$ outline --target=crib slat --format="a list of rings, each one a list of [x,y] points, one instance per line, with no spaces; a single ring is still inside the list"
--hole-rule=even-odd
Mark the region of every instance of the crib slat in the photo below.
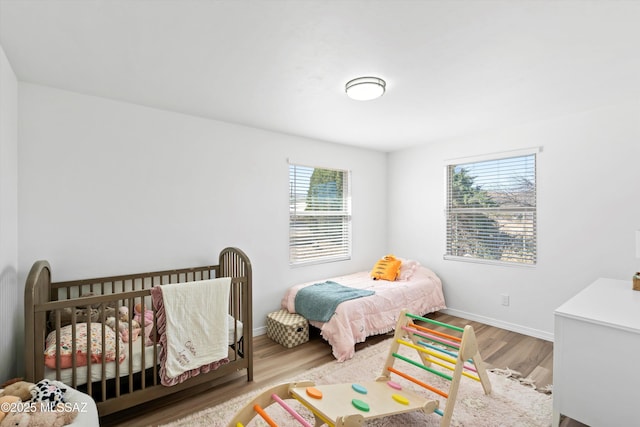
[[[108,327],[106,324],[106,311],[107,305],[103,302],[100,307],[101,307],[101,312],[102,334],[102,342],[103,344],[101,362],[101,388],[103,401],[106,400],[107,392],[107,382],[106,361],[104,344],[106,340],[106,328]],[[118,360],[117,355],[116,356],[116,360]]]
[[[120,363],[115,363],[115,396],[117,399],[120,395]],[[116,311],[115,322],[115,331],[119,331],[119,325],[120,321],[119,310],[121,306],[120,301],[116,301],[115,306]],[[121,351],[123,350],[121,346],[121,341],[119,338],[116,342],[116,355],[115,353],[116,360],[120,360]]]

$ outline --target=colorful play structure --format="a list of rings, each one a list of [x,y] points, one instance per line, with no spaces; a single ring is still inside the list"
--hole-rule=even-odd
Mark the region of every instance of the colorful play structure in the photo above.
[[[245,427],[254,417],[259,416],[271,427],[279,427],[264,409],[276,402],[303,427],[313,427],[284,400],[296,399],[313,414],[316,427],[326,424],[331,427],[361,427],[366,420],[421,410],[428,414],[434,413],[441,417],[440,426],[445,427],[450,425],[460,381],[463,376],[480,382],[486,395],[491,393],[491,385],[479,352],[473,327],[469,325],[462,328],[411,314],[403,310],[398,319],[394,337],[381,375],[374,381],[345,384],[317,385],[309,381],[280,384],[261,393],[241,409],[229,423],[228,427]],[[407,363],[425,372],[448,380],[450,384],[448,391],[444,391],[408,374],[396,366],[396,362]],[[439,401],[421,393],[417,393],[403,386],[404,380],[416,384],[429,392],[446,399],[445,409],[440,409]],[[398,354],[401,345],[418,351],[420,361]],[[415,320],[449,329],[450,333],[445,333],[414,323]]]

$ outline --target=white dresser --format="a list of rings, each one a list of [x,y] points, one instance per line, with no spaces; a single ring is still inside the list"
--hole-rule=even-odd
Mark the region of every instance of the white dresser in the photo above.
[[[553,375],[553,425],[558,426],[560,413],[592,427],[627,426],[640,426],[640,291],[632,291],[632,280],[619,280],[600,278],[555,310],[554,360]]]

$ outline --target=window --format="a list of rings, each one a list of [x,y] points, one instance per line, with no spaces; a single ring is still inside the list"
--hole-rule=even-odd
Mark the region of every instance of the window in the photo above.
[[[326,262],[351,259],[351,214],[350,175],[349,171],[325,169],[289,164],[290,199],[289,203],[290,219],[289,235],[290,265],[297,265],[319,262]]]
[[[445,259],[453,259],[488,262],[513,263],[523,265],[535,265],[537,255],[536,204],[536,151],[530,150],[523,153],[498,155],[476,160],[451,163],[447,164],[447,199],[446,203],[447,243]]]

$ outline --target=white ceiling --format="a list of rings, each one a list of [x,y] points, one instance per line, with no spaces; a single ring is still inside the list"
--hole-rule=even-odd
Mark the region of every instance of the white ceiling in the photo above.
[[[386,151],[487,130],[573,113],[640,97],[640,1],[471,1],[351,1],[311,0],[285,1],[137,0],[67,1],[45,0],[0,0],[0,41],[19,80],[194,115],[292,134]],[[353,101],[344,96],[344,84],[355,76],[377,76],[387,80],[387,92],[382,98],[367,102]]]

